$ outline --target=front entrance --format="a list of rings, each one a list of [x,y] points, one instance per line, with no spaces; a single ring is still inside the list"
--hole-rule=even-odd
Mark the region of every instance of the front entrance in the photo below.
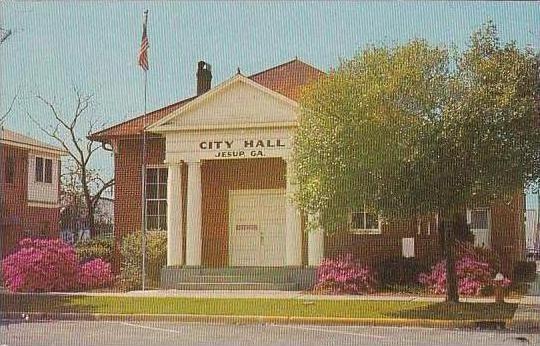
[[[285,266],[285,206],[286,198],[284,189],[267,189],[263,190],[229,190],[229,266]]]

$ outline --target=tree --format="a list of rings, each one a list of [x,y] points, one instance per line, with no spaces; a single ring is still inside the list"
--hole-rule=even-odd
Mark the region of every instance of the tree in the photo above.
[[[518,49],[514,43],[500,44],[494,23],[489,22],[472,34],[469,47],[460,54],[452,54],[448,48],[432,46],[423,40],[414,40],[399,46],[371,46],[349,61],[344,62],[326,78],[317,81],[306,89],[301,100],[301,115],[295,142],[295,163],[299,187],[296,198],[299,205],[307,214],[316,214],[326,232],[339,231],[347,226],[348,213],[365,207],[387,219],[409,218],[438,212],[445,236],[443,244],[447,261],[447,301],[458,302],[458,296],[453,253],[455,235],[463,231],[463,214],[467,207],[510,199],[525,187],[540,180],[540,128],[534,100],[538,95],[537,61],[531,52]]]
[[[93,102],[93,95],[84,93],[74,87],[75,103],[73,108],[68,116],[64,116],[57,105],[40,95],[36,98],[45,105],[52,117],[52,122],[44,119],[38,120],[27,111],[27,114],[43,133],[53,139],[68,152],[69,159],[62,178],[62,186],[64,197],[67,192],[71,199],[81,196],[86,227],[90,230],[92,236],[95,235],[95,218],[99,201],[103,193],[114,184],[114,179],[105,180],[98,170],[91,168],[91,160],[94,155],[101,147],[98,143],[87,137],[93,132],[98,122],[95,118],[89,117],[87,113]],[[79,202],[74,200],[75,205]]]
[[[60,205],[62,206],[60,217],[61,229],[74,231],[88,227],[89,223],[87,216],[88,212],[83,188],[81,178],[82,174],[81,169],[78,165],[71,162],[64,167],[61,177]],[[108,233],[112,230],[112,221],[107,211],[104,207],[102,198],[104,191],[95,200],[93,214],[93,235],[99,234]],[[90,191],[98,191],[105,183],[102,179],[99,170],[92,168],[88,168],[86,175]]]
[[[1,27],[0,28],[0,44],[4,43],[5,40],[12,35],[13,31],[9,29],[5,29]]]
[[[0,114],[0,127],[2,127],[7,118],[11,113],[12,112],[16,101],[21,91],[21,88],[20,85],[15,94],[12,98],[10,102],[6,111],[2,114]]]
[[[20,86],[9,104],[8,108],[5,113],[1,114],[0,115],[0,127],[1,127],[11,112],[21,89]],[[10,29],[5,29],[1,27],[0,28],[0,45],[4,43],[13,33],[14,32]]]

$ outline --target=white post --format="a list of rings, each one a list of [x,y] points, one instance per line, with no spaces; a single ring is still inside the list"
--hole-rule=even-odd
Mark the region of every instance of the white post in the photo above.
[[[309,230],[308,235],[308,266],[316,266],[320,265],[324,257],[324,233],[322,228],[317,224],[317,229]],[[317,222],[316,217],[309,215],[309,222],[312,223]]]
[[[181,164],[176,162],[169,164],[168,170],[167,187],[167,202],[168,206],[167,211],[167,266],[179,266],[183,264],[182,257],[182,183]]]
[[[286,238],[286,266],[300,266],[302,263],[302,244],[301,221],[301,215],[293,200],[294,195],[296,191],[296,182],[294,179],[294,168],[291,160],[286,160]]]
[[[202,200],[201,171],[201,161],[196,162],[188,162],[187,205],[186,244],[186,265],[191,266],[201,266],[202,239],[202,210],[201,206]]]

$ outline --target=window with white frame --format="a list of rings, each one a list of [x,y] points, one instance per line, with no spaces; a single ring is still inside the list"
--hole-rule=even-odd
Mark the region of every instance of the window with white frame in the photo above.
[[[45,158],[41,157],[36,157],[35,160],[35,181],[37,182],[52,183],[52,160],[50,159]]]
[[[163,167],[148,167],[146,173],[146,228],[149,230],[167,230],[167,176],[168,174],[167,167]]]
[[[358,234],[381,234],[381,221],[379,216],[375,213],[368,211],[364,205],[363,210],[359,210],[353,211],[350,214],[349,225],[350,223],[350,232]]]
[[[490,248],[491,246],[491,213],[489,208],[477,208],[473,209],[467,209],[467,222],[469,226],[470,230],[474,236],[474,242],[475,246]]]
[[[425,216],[417,217],[417,235],[421,235],[424,234],[427,236],[431,235],[432,233],[437,232],[439,226],[439,222],[438,213],[429,213],[429,214]]]

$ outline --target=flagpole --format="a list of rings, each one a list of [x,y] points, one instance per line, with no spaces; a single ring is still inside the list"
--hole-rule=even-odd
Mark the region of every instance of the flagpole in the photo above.
[[[146,160],[147,162],[146,153],[146,126],[147,104],[147,72],[145,69],[144,74],[144,109],[143,132],[143,147],[142,182],[142,245],[142,290],[145,291],[146,287],[146,230],[147,226],[146,209]]]
[[[144,68],[144,105],[143,128],[142,162],[142,223],[141,221],[142,231],[141,243],[142,251],[142,274],[141,272],[142,280],[142,290],[145,291],[146,289],[146,232],[147,225],[146,210],[146,169],[147,157],[146,128],[147,104],[147,70],[148,69]],[[146,34],[147,20],[148,14],[148,10],[145,10],[144,15],[144,34]]]

